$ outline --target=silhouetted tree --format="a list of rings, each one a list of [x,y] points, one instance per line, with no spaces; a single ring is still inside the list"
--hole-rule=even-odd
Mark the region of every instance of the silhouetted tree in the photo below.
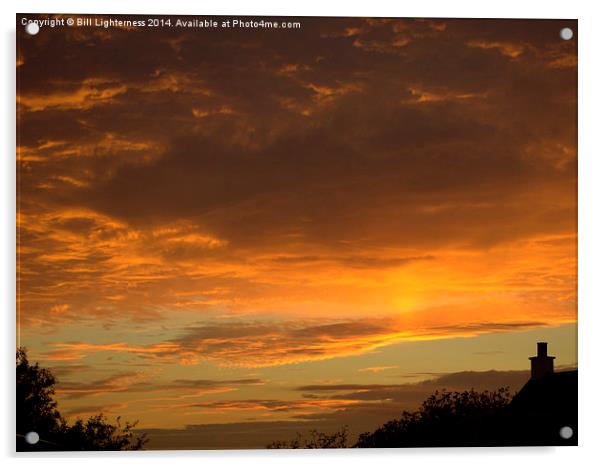
[[[316,430],[311,430],[307,437],[298,432],[296,438],[288,441],[277,441],[267,445],[267,449],[313,449],[336,448],[347,448],[347,444],[348,430],[346,426],[332,434],[323,433]]]
[[[507,425],[507,422],[502,422],[506,416],[505,411],[511,400],[508,388],[503,388],[492,392],[487,391],[479,392],[472,390],[460,392],[436,392],[425,400],[416,412],[404,411],[401,418],[390,421],[371,433],[364,433],[360,435],[355,447],[366,448],[390,447],[483,446],[500,444],[500,425]]]
[[[40,367],[37,363],[33,365],[29,364],[25,350],[18,348],[16,355],[16,433],[23,435],[31,431],[42,433],[54,433],[59,431],[64,421],[56,408],[57,404],[53,398],[56,380],[50,371]]]
[[[54,398],[56,379],[48,369],[41,368],[38,363],[33,365],[29,363],[25,348],[18,348],[16,355],[16,419],[17,451],[45,451],[136,450],[141,449],[147,440],[145,435],[138,435],[133,430],[136,424],[127,422],[123,426],[119,417],[116,425],[110,424],[102,414],[91,417],[86,421],[79,419],[72,425],[68,424],[57,409],[57,404]],[[40,437],[38,444],[30,445],[25,440],[25,435],[30,432],[36,432]]]

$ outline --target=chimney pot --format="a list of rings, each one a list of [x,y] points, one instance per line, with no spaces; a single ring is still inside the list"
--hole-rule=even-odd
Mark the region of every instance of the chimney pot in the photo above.
[[[547,342],[538,342],[537,345],[537,356],[540,357],[547,357]]]

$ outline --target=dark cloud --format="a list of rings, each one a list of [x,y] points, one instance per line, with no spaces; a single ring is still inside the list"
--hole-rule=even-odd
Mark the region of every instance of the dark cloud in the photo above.
[[[461,324],[450,326],[434,326],[432,330],[436,332],[458,331],[456,332],[466,331],[470,332],[477,331],[509,331],[521,329],[527,329],[540,327],[545,325],[545,323],[541,321],[519,321],[517,322],[486,322]]]
[[[497,371],[493,370],[485,372],[468,371],[441,375],[423,382],[407,384],[349,384],[307,385],[298,387],[297,391],[308,392],[304,395],[326,392],[332,393],[331,398],[336,399],[359,400],[388,400],[407,401],[416,397],[423,397],[426,392],[444,388],[448,390],[463,390],[467,389],[484,390],[489,390],[502,387],[520,388],[529,377],[528,371]]]
[[[254,378],[248,378],[246,379],[228,379],[222,380],[200,379],[176,379],[167,386],[175,389],[180,388],[189,388],[193,389],[200,388],[207,388],[232,385],[260,385],[266,383],[262,379]]]
[[[257,378],[231,379],[216,380],[212,379],[178,379],[164,383],[154,381],[148,373],[131,371],[114,373],[105,378],[84,382],[77,380],[75,373],[66,374],[65,381],[58,380],[57,392],[69,400],[118,392],[125,393],[144,393],[148,392],[161,393],[200,391],[235,387],[243,385],[262,385],[266,382]]]
[[[379,258],[354,256],[356,257],[343,258],[341,262],[347,266],[357,268],[377,268],[398,267],[406,265],[413,262],[434,260],[435,256],[420,256],[396,258],[397,257],[389,258]]]
[[[314,400],[310,399],[298,400],[251,399],[205,402],[188,404],[183,407],[188,408],[195,408],[225,410],[252,410],[257,409],[278,412],[285,412],[299,410],[305,410],[309,408],[322,408],[326,409],[334,407],[337,408],[349,404],[344,400],[339,401],[332,398],[328,400]]]
[[[294,438],[297,432],[304,432],[308,426],[307,422],[301,421],[260,421],[258,422],[248,422],[221,424],[190,425],[183,429],[145,429],[140,431],[147,433],[150,440],[145,448],[158,450],[167,449],[202,449],[206,448],[217,449],[231,449],[236,448],[245,449],[264,448],[271,440]]]
[[[378,268],[401,267],[413,262],[428,260],[435,260],[434,256],[389,257],[383,258],[375,257],[353,256],[332,257],[324,256],[277,256],[272,259],[273,263],[284,265],[290,264],[295,265],[300,264],[329,263],[327,262],[337,263],[348,267],[357,268]]]
[[[23,107],[38,92],[72,95],[73,105],[84,105],[84,109],[55,108],[22,113],[24,133],[21,143],[35,147],[44,141],[65,140],[81,145],[108,134],[165,148],[148,163],[127,153],[127,148],[114,145],[110,155],[72,162],[34,164],[31,176],[40,177],[42,173],[81,173],[82,167],[96,174],[86,186],[60,186],[34,194],[50,202],[88,206],[137,225],[189,218],[236,245],[273,243],[291,233],[302,233],[306,242],[355,241],[367,235],[378,243],[418,244],[462,241],[480,246],[523,236],[568,229],[574,215],[566,206],[547,202],[548,189],[572,188],[577,166],[572,162],[559,171],[540,157],[526,157],[528,147],[550,140],[569,147],[574,144],[575,78],[574,68],[547,71],[546,55],[561,47],[567,55],[573,53],[575,44],[558,44],[558,22],[501,21],[484,27],[480,22],[457,20],[434,22],[411,20],[334,20],[306,18],[301,32],[273,31],[251,35],[246,31],[210,31],[176,31],[88,33],[84,30],[35,42],[21,40],[23,63],[19,68]],[[33,71],[40,67],[46,69],[43,83]],[[400,45],[382,51],[377,44],[395,44]],[[51,131],[45,135],[28,136],[30,131]],[[541,198],[534,194],[536,185],[545,190]],[[123,85],[125,92],[107,92]],[[294,108],[307,109],[308,115],[299,114]],[[128,48],[119,45],[127,34]],[[527,195],[532,209],[524,208]],[[45,123],[61,122],[55,129]]]
[[[104,378],[87,382],[76,380],[60,382],[57,388],[57,393],[67,398],[74,399],[88,397],[110,392],[127,392],[133,382],[144,375],[131,371],[127,372],[118,372]]]
[[[296,389],[303,391],[340,391],[363,390],[371,390],[376,388],[383,389],[397,388],[401,385],[397,384],[393,385],[373,384],[368,385],[362,384],[330,384],[328,385],[308,385],[299,387]]]
[[[49,369],[55,377],[57,377],[59,381],[64,377],[71,376],[74,374],[80,374],[84,372],[93,370],[97,369],[93,366],[84,364],[63,364],[51,366]]]
[[[123,403],[108,403],[110,404],[88,405],[84,405],[71,408],[66,411],[65,414],[70,417],[84,418],[90,416],[101,414],[107,415],[114,414],[120,410],[125,408],[127,405]]]

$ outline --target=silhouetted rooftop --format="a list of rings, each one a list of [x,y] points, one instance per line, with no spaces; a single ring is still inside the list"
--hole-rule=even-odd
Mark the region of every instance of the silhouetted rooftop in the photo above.
[[[539,379],[530,379],[512,400],[511,405],[514,409],[533,411],[548,410],[552,408],[561,410],[566,409],[576,412],[577,408],[577,370],[572,370],[547,374]]]
[[[578,395],[578,370],[572,370],[546,374],[538,379],[530,379],[512,400],[509,406],[509,410],[519,421],[522,425],[516,427],[520,430],[525,432],[523,437],[535,439],[531,444],[554,445],[577,445]],[[569,426],[573,432],[573,436],[569,439],[562,439],[559,434],[561,428]]]

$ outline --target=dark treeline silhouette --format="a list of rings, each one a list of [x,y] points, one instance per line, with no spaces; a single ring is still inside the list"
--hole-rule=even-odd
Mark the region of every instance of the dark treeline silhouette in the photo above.
[[[482,446],[499,445],[502,425],[507,425],[505,411],[512,400],[508,388],[500,388],[500,390],[479,392],[472,390],[460,392],[436,392],[427,398],[417,410],[412,412],[404,411],[400,418],[388,422],[373,432],[361,434],[355,446],[360,448],[389,447],[441,447],[464,446]]]
[[[95,415],[84,421],[80,419],[70,425],[59,412],[54,397],[56,380],[50,370],[29,363],[25,348],[18,348],[16,355],[16,417],[17,451],[67,451],[140,450],[147,441],[144,435],[137,435],[133,430],[136,424],[127,422],[122,425],[119,417],[116,424],[110,424],[102,414]],[[32,445],[26,441],[26,435],[31,432],[39,434],[39,441]]]
[[[347,445],[347,428],[329,435],[312,430],[309,439],[298,433],[296,439],[270,443],[268,448],[374,448],[435,447],[506,446],[577,445],[577,370],[549,374],[537,379],[532,379],[512,398],[508,388],[480,392],[473,390],[459,392],[437,391],[422,402],[421,406],[415,411],[404,411],[399,418],[389,421],[372,432],[362,433],[355,444]],[[563,438],[559,431],[566,426],[571,427],[573,434],[570,438]]]
[[[276,441],[267,445],[267,449],[310,449],[333,448],[347,448],[348,436],[348,430],[346,426],[332,434],[323,433],[316,430],[311,430],[307,436],[297,432],[297,435],[294,439],[286,441]]]

